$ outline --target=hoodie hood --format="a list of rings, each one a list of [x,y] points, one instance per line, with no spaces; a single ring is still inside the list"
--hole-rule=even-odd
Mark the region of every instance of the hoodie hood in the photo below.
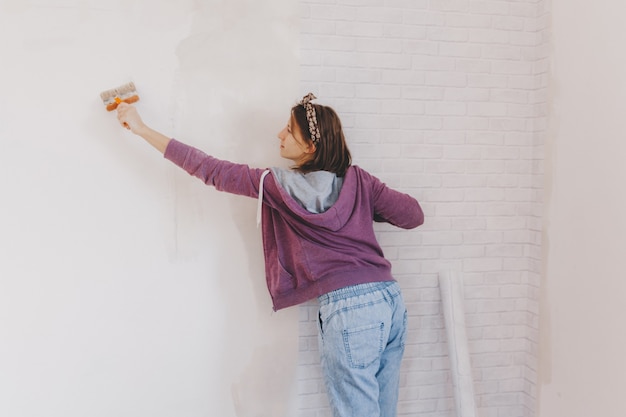
[[[271,170],[276,180],[287,193],[306,210],[311,213],[318,214],[326,212],[337,201],[343,182],[343,178],[336,177],[336,174],[326,171],[318,171],[307,173],[303,173],[291,170],[272,168]]]
[[[338,204],[344,206],[347,202],[351,207],[354,203],[354,199],[346,198],[340,193],[344,185],[344,178],[340,177],[333,173],[326,171],[318,171],[307,173],[303,173],[287,169],[277,168],[270,168],[275,180],[280,186],[283,201],[290,211],[292,216],[296,217],[302,221],[333,230],[338,230],[348,218],[343,219],[337,216],[337,211],[334,206]],[[341,209],[342,213],[349,213],[352,211]]]

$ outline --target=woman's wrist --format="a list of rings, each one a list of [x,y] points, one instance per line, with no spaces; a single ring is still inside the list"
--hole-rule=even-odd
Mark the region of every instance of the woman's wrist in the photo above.
[[[162,153],[164,153],[171,139],[171,138],[164,135],[158,132],[146,125],[144,125],[137,129],[136,133],[140,136],[150,144]]]

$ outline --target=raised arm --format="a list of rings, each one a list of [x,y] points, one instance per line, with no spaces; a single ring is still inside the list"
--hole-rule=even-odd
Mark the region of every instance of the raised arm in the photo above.
[[[135,106],[122,102],[117,106],[117,116],[119,121],[122,126],[130,130],[135,134],[141,137],[161,153],[164,154],[167,146],[172,139],[154,130],[145,124],[139,115]]]
[[[120,124],[142,138],[164,155],[164,157],[177,165],[192,175],[202,180],[205,184],[213,186],[218,190],[240,195],[256,198],[258,196],[259,182],[264,170],[251,168],[246,165],[234,163],[212,157],[200,150],[168,137],[146,125],[142,120],[136,108],[132,105],[125,103],[120,103],[117,108],[117,116]]]

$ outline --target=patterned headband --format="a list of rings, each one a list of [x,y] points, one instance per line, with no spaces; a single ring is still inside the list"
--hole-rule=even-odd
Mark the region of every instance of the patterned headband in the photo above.
[[[320,139],[320,133],[317,121],[316,112],[314,107],[311,103],[312,100],[316,99],[316,97],[313,93],[309,93],[301,100],[299,104],[303,106],[306,111],[306,115],[309,126],[309,130],[313,144],[317,145]]]

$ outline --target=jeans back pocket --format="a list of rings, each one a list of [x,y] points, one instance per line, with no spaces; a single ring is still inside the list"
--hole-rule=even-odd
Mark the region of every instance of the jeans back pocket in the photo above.
[[[343,330],[343,339],[348,361],[351,367],[364,369],[379,359],[384,347],[384,322],[380,322],[356,328]]]

